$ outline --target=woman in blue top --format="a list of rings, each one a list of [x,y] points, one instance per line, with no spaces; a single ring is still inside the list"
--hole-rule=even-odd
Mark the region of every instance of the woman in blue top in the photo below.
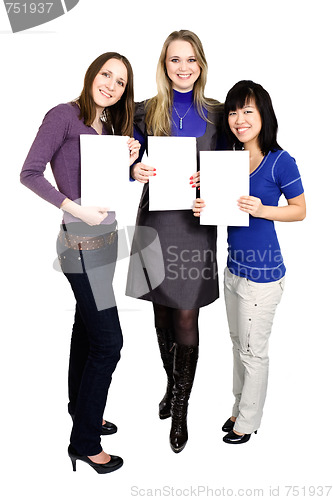
[[[225,272],[225,301],[234,357],[233,390],[235,401],[231,417],[223,425],[222,430],[227,433],[223,439],[226,443],[239,444],[248,441],[252,432],[256,432],[260,425],[267,388],[269,357],[268,359],[268,343],[276,308],[281,298],[284,285],[285,267],[274,226],[274,221],[291,222],[305,219],[306,208],[301,179],[295,160],[279,146],[276,140],[278,125],[269,94],[262,86],[251,81],[240,81],[228,92],[225,104],[225,125],[231,148],[248,150],[250,154],[250,196],[242,196],[238,201],[239,208],[250,215],[249,227],[228,227],[228,260]],[[205,204],[202,199],[197,199],[194,208],[194,215],[198,217]],[[277,206],[282,193],[287,200],[287,206]]]
[[[199,338],[198,319],[200,308],[215,301],[219,295],[216,258],[216,226],[200,226],[199,221],[194,219],[190,210],[149,211],[149,177],[160,173],[153,168],[143,164],[141,160],[132,167],[131,176],[144,184],[137,219],[137,225],[133,240],[131,259],[128,278],[127,294],[135,297],[153,302],[156,331],[162,360],[168,379],[167,391],[159,406],[159,415],[162,420],[172,415],[170,442],[173,451],[177,453],[183,450],[188,438],[186,419],[188,402],[194,378],[197,363]],[[207,75],[207,64],[201,41],[192,31],[182,30],[171,33],[163,45],[157,69],[157,81],[158,93],[155,97],[137,105],[135,117],[136,135],[142,144],[141,153],[146,149],[147,135],[197,137],[197,150],[212,150],[224,147],[217,140],[224,136],[218,131],[222,121],[222,104],[203,96]],[[195,172],[188,183],[196,188],[199,174]],[[173,181],[166,188],[172,197]],[[154,236],[161,244],[154,247]]]

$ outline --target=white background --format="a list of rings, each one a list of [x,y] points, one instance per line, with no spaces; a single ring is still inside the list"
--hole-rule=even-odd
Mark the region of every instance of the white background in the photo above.
[[[191,492],[186,488],[209,487],[219,496],[241,496],[240,487],[247,490],[242,496],[256,496],[255,488],[264,490],[267,499],[271,488],[279,488],[279,498],[296,497],[297,489],[287,497],[287,486],[332,485],[332,375],[331,266],[332,252],[330,198],[332,182],[331,137],[331,51],[331,1],[226,1],[158,2],[150,0],[119,2],[82,0],[65,16],[27,32],[11,34],[4,7],[0,4],[1,92],[2,241],[1,392],[1,488],[5,499],[112,498],[126,499],[149,496],[149,489],[169,487],[164,496],[187,497]],[[120,427],[116,435],[103,438],[104,450],[124,457],[124,467],[111,475],[99,476],[82,462],[74,475],[67,453],[71,423],[67,413],[67,366],[74,302],[70,288],[62,274],[53,270],[56,236],[62,213],[19,184],[19,172],[42,119],[49,108],[78,96],[87,67],[99,54],[111,50],[126,54],[134,68],[136,101],[155,95],[155,70],[162,44],[172,30],[191,29],[202,39],[210,69],[206,95],[223,101],[229,88],[240,79],[253,79],[269,90],[279,120],[279,143],[298,161],[306,192],[308,214],[305,222],[276,225],[287,268],[287,285],[282,302],[278,309],[271,340],[271,362],[269,388],[263,421],[258,434],[242,447],[223,444],[221,426],[230,415],[233,400],[231,392],[232,360],[223,297],[200,312],[200,358],[189,410],[189,441],[184,451],[175,456],[168,443],[170,420],[160,421],[156,411],[166,385],[154,331],[151,304],[124,297],[123,290],[128,261],[119,262],[115,285],[125,342],[121,359],[113,378],[105,416]],[[226,256],[226,232],[219,231],[219,261],[221,280]],[[141,187],[136,183],[128,208],[135,215]],[[311,498],[305,490],[299,489],[299,498]],[[200,498],[213,498],[208,490]]]

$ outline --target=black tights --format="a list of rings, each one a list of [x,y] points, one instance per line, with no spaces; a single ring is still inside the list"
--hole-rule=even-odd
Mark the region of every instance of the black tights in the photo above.
[[[198,324],[199,308],[187,310],[177,309],[153,303],[155,319],[155,328],[172,328],[175,335],[175,342],[178,344],[195,346],[199,346],[199,335]]]

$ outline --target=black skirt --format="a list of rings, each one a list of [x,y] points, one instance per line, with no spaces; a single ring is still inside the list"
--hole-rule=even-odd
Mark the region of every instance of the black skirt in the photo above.
[[[144,207],[140,207],[133,239],[128,277],[126,294],[133,297],[151,301],[158,304],[179,309],[190,309],[202,307],[216,300],[219,296],[216,250],[216,243],[217,231],[216,226],[201,226],[198,219],[194,217],[192,210],[166,211],[149,211]]]

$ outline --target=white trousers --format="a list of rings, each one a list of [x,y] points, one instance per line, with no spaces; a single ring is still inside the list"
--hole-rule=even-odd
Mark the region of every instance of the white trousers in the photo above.
[[[284,286],[284,277],[277,281],[266,283],[259,283],[234,275],[226,268],[224,278],[224,288],[226,308],[230,334],[233,345],[234,366],[233,371],[233,392],[235,399],[232,414],[236,419],[234,430],[242,434],[250,434],[259,428],[262,416],[267,389],[269,361],[268,352],[269,338],[271,331],[276,308],[281,299]]]

